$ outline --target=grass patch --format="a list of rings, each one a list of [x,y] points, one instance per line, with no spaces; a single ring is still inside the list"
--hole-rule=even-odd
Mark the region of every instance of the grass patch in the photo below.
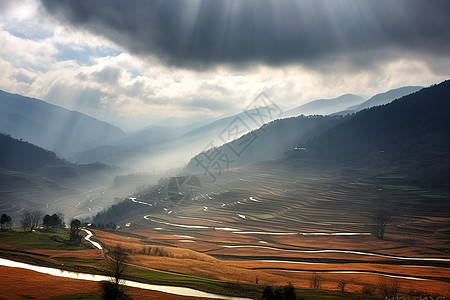
[[[220,295],[231,296],[246,297],[259,300],[263,293],[264,285],[247,284],[236,282],[225,282],[192,277],[184,275],[173,274],[155,271],[143,271],[134,269],[133,272],[127,273],[131,276],[156,284],[188,287]],[[315,290],[311,289],[297,288],[296,292],[298,299],[307,300],[355,300],[362,299],[371,300],[377,298],[357,293],[351,293],[323,290]]]
[[[248,284],[243,284],[236,282],[226,282],[211,280],[183,275],[173,274],[155,271],[139,271],[135,270],[132,272],[128,272],[129,275],[146,281],[155,284],[168,285],[173,286],[188,287],[211,293],[222,295],[245,297],[261,297],[263,286],[252,285]]]
[[[323,290],[305,289],[296,289],[297,299],[312,300],[362,300],[360,299],[368,300],[373,300],[378,299],[376,297],[357,293],[353,293],[334,291]]]
[[[38,230],[31,232],[25,232],[21,229],[15,229],[7,231],[0,231],[0,239],[3,244],[13,245],[25,249],[45,249],[68,250],[81,250],[87,248],[82,244],[76,244],[70,241],[68,231],[65,229],[58,229],[53,232],[42,232]]]

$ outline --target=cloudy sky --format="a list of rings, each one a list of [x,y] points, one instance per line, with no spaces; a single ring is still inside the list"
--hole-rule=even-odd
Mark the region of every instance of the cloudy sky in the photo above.
[[[128,130],[169,119],[197,120],[240,112],[255,97],[263,91],[281,107],[290,108],[318,98],[331,98],[346,93],[354,93],[368,96],[405,85],[429,85],[450,78],[450,1],[442,0],[172,0],[42,0],[8,1],[0,1],[0,89],[37,98],[105,120]]]

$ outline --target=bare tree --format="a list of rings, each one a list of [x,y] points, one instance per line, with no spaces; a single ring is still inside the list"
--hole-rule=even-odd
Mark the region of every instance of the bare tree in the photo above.
[[[344,279],[342,279],[338,281],[338,285],[337,287],[339,291],[343,292],[345,291],[345,287],[347,283]]]
[[[390,282],[388,282],[385,277],[381,278],[379,282],[379,286],[381,291],[381,293],[385,298],[389,298],[396,299],[399,292],[400,286],[397,280],[393,280]]]
[[[129,299],[129,297],[124,293],[123,288],[124,277],[127,265],[127,261],[129,260],[128,254],[124,252],[124,251],[120,246],[116,246],[115,248],[107,253],[107,266],[111,274],[111,281],[100,283],[103,290],[105,299]]]
[[[43,216],[43,212],[39,210],[34,210],[36,211],[32,211],[32,222],[30,230],[32,231],[35,228],[39,227],[41,220]]]
[[[321,279],[318,274],[314,272],[311,277],[310,282],[310,287],[313,289],[320,289],[321,287]]]
[[[32,220],[32,215],[31,210],[27,209],[25,209],[22,214],[21,225],[25,231],[29,230],[30,227],[31,229]]]
[[[389,222],[391,221],[391,217],[389,212],[383,209],[381,209],[376,212],[375,216],[376,222],[376,226],[375,228],[377,237],[380,239],[384,239],[386,227]]]
[[[43,215],[43,213],[39,210],[32,211],[32,210],[27,209],[23,211],[22,217],[21,224],[24,229],[24,231],[28,231],[27,230],[31,232],[40,225],[41,220]]]

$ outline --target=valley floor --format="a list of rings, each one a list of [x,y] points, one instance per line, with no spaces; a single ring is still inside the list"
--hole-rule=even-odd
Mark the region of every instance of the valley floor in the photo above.
[[[320,171],[285,167],[282,172],[276,171],[270,164],[265,167],[253,166],[227,171],[215,182],[201,176],[202,191],[192,205],[176,207],[168,205],[160,213],[137,215],[128,227],[113,231],[93,230],[93,239],[109,250],[119,245],[130,255],[128,278],[146,282],[191,287],[219,294],[255,298],[260,298],[264,285],[281,286],[292,284],[303,299],[382,299],[386,296],[401,295],[405,297],[450,297],[450,238],[449,234],[450,216],[448,209],[449,195],[441,191],[429,190],[397,172],[383,172],[375,175],[362,169],[343,169]],[[102,269],[102,252],[98,250],[44,250],[28,249],[24,256],[32,256],[61,264]],[[388,210],[391,215],[383,241],[373,235],[375,211],[381,208]],[[149,199],[144,192],[134,203],[143,205],[156,199]],[[3,244],[3,252],[21,250]],[[17,276],[36,276],[22,270]],[[132,288],[135,299],[144,299]],[[96,282],[91,291],[99,288]],[[91,288],[89,282],[86,286],[86,292]]]
[[[112,233],[96,232],[97,238],[110,247],[119,244],[133,254],[133,264],[155,269],[238,283],[266,285],[285,285],[290,283],[299,288],[309,288],[313,285],[328,290],[339,290],[380,295],[383,289],[395,290],[405,295],[450,295],[450,239],[448,233],[450,222],[448,206],[449,194],[427,189],[395,170],[384,171],[376,174],[363,169],[342,168],[319,172],[315,169],[298,169],[294,167],[274,168],[271,163],[230,170],[221,174],[216,181],[208,180],[207,175],[201,176],[202,192],[193,205],[176,207],[168,205],[163,213],[138,216],[129,229]],[[391,220],[387,225],[385,238],[381,240],[373,236],[376,211],[380,209],[388,210]],[[139,201],[148,201],[143,194]]]

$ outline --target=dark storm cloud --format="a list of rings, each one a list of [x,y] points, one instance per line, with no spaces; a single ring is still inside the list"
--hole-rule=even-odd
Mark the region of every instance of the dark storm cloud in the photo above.
[[[383,58],[372,54],[405,51],[421,54],[447,56],[450,50],[450,1],[444,0],[305,0],[299,1],[289,0],[111,0],[41,0],[42,4],[48,13],[61,21],[103,36],[135,54],[143,56],[156,56],[170,64],[199,68],[225,63],[238,64],[261,62],[273,65],[292,63],[313,64],[344,55],[355,63],[370,63]]]

